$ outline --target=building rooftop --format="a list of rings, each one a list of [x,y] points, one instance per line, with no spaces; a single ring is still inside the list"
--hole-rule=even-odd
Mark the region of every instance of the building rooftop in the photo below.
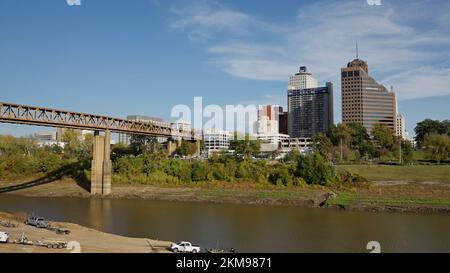
[[[307,71],[307,67],[305,66],[300,66],[299,71],[299,72],[294,75],[311,75],[313,74]]]

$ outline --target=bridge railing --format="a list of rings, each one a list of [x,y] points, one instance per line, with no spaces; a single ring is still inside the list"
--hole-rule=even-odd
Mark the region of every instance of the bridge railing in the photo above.
[[[164,124],[156,122],[139,122],[130,120],[90,114],[62,110],[30,106],[8,103],[0,102],[0,122],[44,126],[59,127],[92,130],[108,130],[112,132],[144,135],[170,137],[180,137],[184,139],[195,139],[197,138],[193,131],[188,131],[178,130],[171,127],[170,123]]]

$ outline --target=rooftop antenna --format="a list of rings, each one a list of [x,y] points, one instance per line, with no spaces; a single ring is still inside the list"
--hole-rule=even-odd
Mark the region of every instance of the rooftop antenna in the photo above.
[[[356,59],[360,58],[359,57],[358,46],[358,41],[356,41]]]

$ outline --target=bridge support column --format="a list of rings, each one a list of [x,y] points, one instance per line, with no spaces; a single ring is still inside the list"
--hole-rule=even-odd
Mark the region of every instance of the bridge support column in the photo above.
[[[112,164],[110,154],[110,132],[111,131],[107,130],[105,131],[104,148],[103,169],[103,175],[102,194],[104,195],[108,195],[111,193],[112,185],[111,187],[112,173]]]
[[[177,140],[172,139],[168,139],[167,144],[167,152],[169,155],[173,155],[175,152],[177,148],[181,146],[182,141],[181,139]]]
[[[99,131],[95,131],[94,135],[93,144],[93,156],[91,172],[91,194],[96,195],[107,195],[111,193],[111,172],[110,147],[110,132],[107,130],[104,137],[100,135]]]

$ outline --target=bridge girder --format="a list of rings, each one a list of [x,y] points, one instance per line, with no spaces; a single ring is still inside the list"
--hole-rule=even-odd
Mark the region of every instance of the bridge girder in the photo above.
[[[193,131],[183,131],[178,129],[174,129],[168,122],[140,122],[98,115],[74,112],[48,108],[37,107],[8,103],[0,102],[0,122],[7,123],[21,124],[78,129],[84,130],[103,131],[109,130],[110,132],[132,134],[153,136],[172,137],[195,140],[198,138]]]

